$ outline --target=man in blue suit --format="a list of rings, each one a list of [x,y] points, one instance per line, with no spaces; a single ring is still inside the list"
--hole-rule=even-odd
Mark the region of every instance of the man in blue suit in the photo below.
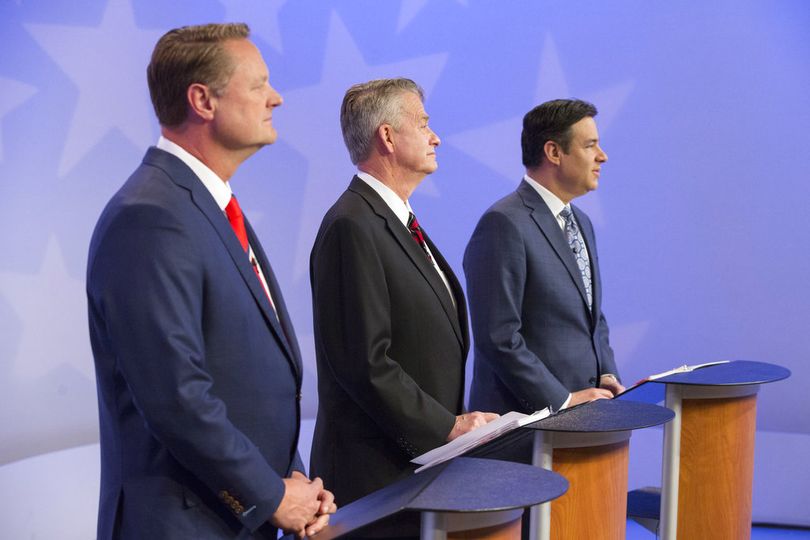
[[[299,535],[318,533],[335,509],[332,496],[319,479],[308,480],[297,452],[300,416],[301,358],[290,319],[269,262],[255,234],[242,215],[228,181],[242,162],[277,137],[271,114],[283,99],[269,84],[267,68],[244,23],[180,28],[167,33],[157,43],[147,72],[150,91],[162,132],[157,146],[149,149],[140,166],[104,208],[90,245],[87,280],[90,333],[95,361],[100,416],[101,474],[98,538],[176,539],[181,538],[276,538],[278,528]]]
[[[512,410],[531,412],[548,406],[557,410],[595,399],[608,398],[623,390],[609,342],[607,321],[602,311],[602,290],[595,237],[590,220],[584,212],[570,204],[573,199],[597,188],[600,171],[608,157],[599,145],[595,106],[579,100],[552,100],[531,110],[524,118],[521,142],[526,173],[517,190],[494,204],[482,216],[467,247],[464,260],[474,338],[474,374],[471,387],[470,408],[502,413]]]

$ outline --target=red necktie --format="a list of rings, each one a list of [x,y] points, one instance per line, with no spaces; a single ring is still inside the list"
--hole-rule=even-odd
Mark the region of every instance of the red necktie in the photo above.
[[[410,211],[407,226],[413,238],[423,250],[428,260],[432,263],[432,258],[428,250],[424,236],[420,226],[414,214]]]
[[[241,209],[238,204],[236,197],[232,195],[231,199],[225,209],[225,212],[232,227],[246,254],[249,254],[249,245],[243,215]],[[272,307],[275,310],[274,304],[268,290],[265,288],[264,283],[261,278],[260,272],[255,258],[250,259],[254,271],[265,292]]]

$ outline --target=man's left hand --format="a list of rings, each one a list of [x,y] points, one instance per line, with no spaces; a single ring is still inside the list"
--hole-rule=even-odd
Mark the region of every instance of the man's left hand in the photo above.
[[[625,388],[614,375],[610,374],[605,374],[600,377],[600,383],[599,387],[608,390],[612,392],[614,396],[624,391]]]

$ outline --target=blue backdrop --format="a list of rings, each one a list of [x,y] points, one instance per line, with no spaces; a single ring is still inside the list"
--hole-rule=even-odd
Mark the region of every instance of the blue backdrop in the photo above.
[[[0,464],[97,441],[96,396],[85,314],[84,275],[89,236],[101,208],[160,134],[148,97],[144,71],[154,43],[169,27],[226,20],[248,22],[271,70],[271,82],[286,100],[274,116],[280,141],[248,160],[231,182],[269,254],[291,309],[305,361],[304,413],[312,418],[317,405],[308,268],[308,255],[321,218],[354,173],[339,132],[338,113],[343,93],[351,84],[378,77],[409,76],[424,86],[432,126],[442,139],[438,171],[424,181],[411,200],[424,226],[460,275],[463,249],[482,210],[515,187],[521,176],[519,141],[521,116],[539,102],[556,97],[579,97],[596,103],[602,146],[609,155],[599,190],[579,200],[596,225],[605,288],[604,303],[620,368],[627,382],[682,364],[725,359],[763,360],[790,367],[792,379],[761,389],[758,429],[772,436],[757,449],[778,477],[801,462],[790,450],[809,447],[810,416],[805,395],[810,347],[809,227],[810,167],[810,7],[805,1],[545,1],[407,0],[397,1],[159,0],[26,1],[1,0],[0,15],[0,319]],[[789,490],[773,506],[799,494]],[[785,451],[782,435],[796,443]]]

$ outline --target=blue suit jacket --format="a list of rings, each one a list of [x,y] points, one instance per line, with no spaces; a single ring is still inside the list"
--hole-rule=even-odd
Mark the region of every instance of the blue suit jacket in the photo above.
[[[531,412],[549,406],[559,408],[571,392],[598,385],[601,373],[617,373],[601,303],[601,285],[598,254],[591,222],[583,212],[572,205],[589,253],[592,269],[593,309],[589,311],[583,283],[572,252],[559,225],[543,199],[532,186],[522,181],[516,191],[497,202],[483,214],[465,251],[464,264],[474,338],[474,374],[471,386],[470,408],[474,410],[484,410],[502,413],[512,410]]]
[[[87,282],[90,333],[96,368],[101,436],[101,483],[98,538],[226,538],[275,537],[275,531],[265,523],[278,507],[284,492],[283,479],[293,468],[303,470],[297,450],[300,415],[301,362],[296,340],[284,302],[267,258],[248,223],[248,237],[264,272],[278,312],[278,320],[228,220],[202,183],[183,162],[170,154],[151,147],[140,166],[108,204],[98,222],[90,247]]]

